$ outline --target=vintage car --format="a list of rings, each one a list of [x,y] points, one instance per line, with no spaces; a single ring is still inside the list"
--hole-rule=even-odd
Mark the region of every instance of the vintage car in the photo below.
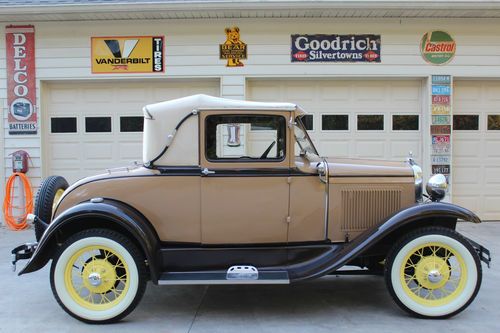
[[[134,166],[108,170],[105,174],[82,179],[70,186],[61,176],[51,176],[44,180],[37,195],[35,214],[29,216],[35,226],[37,243],[24,244],[13,250],[13,265],[20,259],[31,259],[19,274],[26,274],[43,268],[51,258],[50,281],[56,300],[71,316],[86,322],[114,322],[126,316],[140,301],[148,281],[160,285],[213,284],[289,284],[319,278],[328,274],[378,274],[384,276],[390,294],[401,308],[416,316],[438,318],[453,316],[466,308],[478,293],[482,277],[481,260],[490,264],[489,250],[454,231],[458,220],[480,223],[480,219],[467,209],[442,201],[447,185],[444,175],[433,175],[426,184],[427,196],[423,192],[422,170],[411,158],[401,162],[320,157],[301,120],[306,113],[296,104],[237,101],[202,95],[197,95],[145,106],[144,111],[143,162]]]

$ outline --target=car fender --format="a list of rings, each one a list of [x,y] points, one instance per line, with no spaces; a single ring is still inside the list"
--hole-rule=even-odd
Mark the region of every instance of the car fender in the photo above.
[[[108,228],[113,229],[127,233],[131,240],[136,242],[145,255],[151,274],[151,278],[153,282],[157,281],[159,273],[158,262],[158,257],[160,242],[158,237],[153,227],[150,223],[142,214],[132,207],[122,202],[116,200],[96,198],[89,201],[83,202],[70,208],[63,212],[49,224],[40,241],[32,257],[25,267],[20,271],[19,275],[32,272],[40,269],[45,266],[52,256],[61,236],[67,237],[68,235],[60,234],[68,230],[75,232],[91,228]]]
[[[477,215],[465,208],[455,205],[447,203],[442,203],[431,202],[427,203],[417,204],[401,210],[394,214],[378,225],[366,231],[352,241],[345,244],[342,249],[338,250],[333,249],[319,257],[307,262],[288,267],[291,280],[296,281],[307,280],[320,277],[338,269],[376,245],[388,236],[398,232],[401,228],[412,225],[410,223],[419,223],[425,220],[432,221],[432,225],[442,225],[450,228],[449,224],[441,223],[438,219],[454,219],[455,222],[458,219],[475,223],[480,223],[481,221]],[[429,224],[422,224],[423,227]],[[416,229],[420,225],[415,225]]]

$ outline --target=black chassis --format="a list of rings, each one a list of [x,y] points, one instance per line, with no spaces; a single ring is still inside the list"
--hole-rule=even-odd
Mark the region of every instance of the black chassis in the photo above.
[[[391,246],[406,233],[421,227],[438,226],[454,229],[458,219],[475,223],[482,222],[475,214],[464,208],[452,204],[436,202],[419,203],[399,211],[381,223],[368,230],[353,240],[342,243],[333,243],[327,240],[313,243],[301,243],[254,245],[225,245],[211,246],[189,243],[165,243],[160,241],[152,225],[141,213],[124,203],[110,199],[98,199],[78,204],[62,213],[48,225],[35,216],[34,223],[41,223],[46,229],[39,243],[29,243],[16,247],[12,252],[12,262],[14,266],[19,259],[30,259],[28,263],[18,274],[21,275],[42,269],[53,256],[56,249],[66,238],[79,231],[92,228],[106,228],[119,231],[136,243],[143,252],[149,270],[151,282],[157,284],[165,272],[223,272],[232,265],[245,264],[252,265],[258,268],[259,272],[286,272],[289,282],[299,282],[334,273],[340,268],[346,265],[354,265],[368,268],[377,273],[374,264],[384,259]],[[491,260],[489,250],[470,239],[481,260],[489,265]]]

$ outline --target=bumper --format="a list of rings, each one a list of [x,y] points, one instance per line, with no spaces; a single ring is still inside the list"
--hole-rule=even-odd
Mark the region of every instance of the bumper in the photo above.
[[[35,242],[33,243],[26,243],[19,246],[15,248],[11,251],[12,259],[12,269],[15,273],[16,267],[16,265],[17,261],[21,260],[30,259],[33,255],[38,245],[39,244]]]
[[[474,241],[468,238],[467,239],[474,248],[478,254],[480,260],[486,263],[487,267],[490,268],[491,260],[491,258],[490,251],[481,245]]]
[[[12,259],[11,263],[12,265],[12,269],[15,273],[16,269],[16,265],[17,261],[31,259],[35,252],[37,248],[38,244],[37,242],[29,242],[31,243],[26,243],[16,247],[11,252]],[[44,222],[35,215],[33,214],[28,214],[27,219],[28,224],[39,224],[39,226],[42,230],[46,230],[48,224]]]

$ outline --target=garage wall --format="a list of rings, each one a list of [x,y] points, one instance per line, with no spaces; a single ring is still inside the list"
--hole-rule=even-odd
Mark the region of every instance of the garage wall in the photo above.
[[[245,78],[318,78],[322,77],[337,78],[342,77],[347,78],[427,77],[432,74],[445,74],[464,77],[500,77],[500,36],[496,33],[499,21],[495,20],[389,19],[276,19],[269,20],[263,19],[177,20],[71,22],[24,22],[35,25],[37,78],[40,83],[37,90],[38,103],[40,107],[40,88],[43,82],[71,80],[95,80],[110,79],[123,80],[146,78],[162,80],[180,78],[220,78],[222,97],[245,98]],[[90,36],[165,35],[166,55],[166,73],[157,75],[132,74],[126,75],[92,75],[90,69]],[[290,63],[290,36],[294,33],[312,34],[323,33],[358,34],[369,33],[382,34],[382,64],[328,64],[324,63],[306,64]],[[431,28],[448,31],[457,40],[456,58],[447,66],[431,66],[420,57],[419,44],[422,35]],[[35,186],[39,184],[42,174],[40,159],[42,155],[40,135],[11,137],[4,131],[3,167],[5,177],[10,174],[10,164],[6,164],[8,154],[19,148],[26,149],[32,157],[34,165],[29,174]],[[248,59],[244,61],[245,67],[227,68],[224,61],[219,59],[218,45],[225,40],[224,27],[237,26],[241,29],[241,39],[248,44]],[[4,22],[0,27],[0,105],[6,107],[5,38],[4,27],[11,22]],[[3,111],[4,130],[7,126],[6,115]],[[0,199],[4,198],[1,190]]]

